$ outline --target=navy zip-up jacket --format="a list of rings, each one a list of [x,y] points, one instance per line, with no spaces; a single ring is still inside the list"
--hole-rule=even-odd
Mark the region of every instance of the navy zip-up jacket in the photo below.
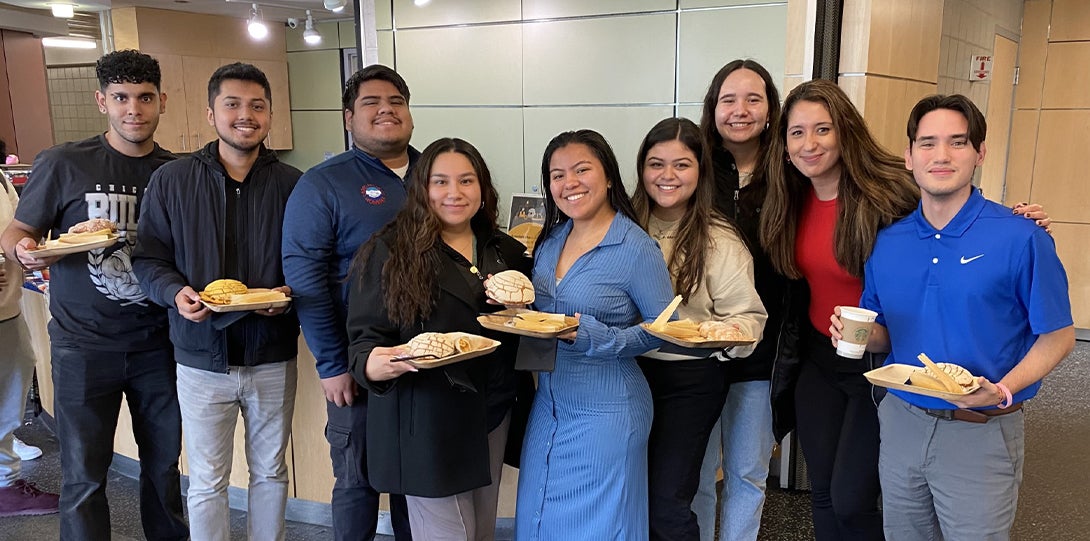
[[[153,174],[143,201],[138,230],[138,241],[133,254],[133,270],[148,297],[156,303],[169,308],[170,336],[178,363],[195,368],[218,372],[228,372],[226,326],[243,324],[245,339],[243,364],[248,366],[289,360],[297,355],[298,323],[292,310],[276,316],[263,316],[245,312],[217,314],[199,323],[190,322],[177,312],[175,302],[176,294],[187,284],[199,292],[211,281],[225,277],[225,186],[227,174],[218,158],[218,141],[214,141],[190,156],[167,164]],[[246,181],[251,195],[242,203],[248,206],[242,210],[249,221],[237,240],[238,278],[249,287],[273,288],[285,284],[281,263],[280,248],[285,205],[302,172],[279,161],[275,152],[262,147]]]
[[[346,373],[349,369],[346,323],[347,287],[345,280],[350,263],[358,248],[380,229],[392,220],[404,205],[407,192],[403,181],[379,159],[355,147],[315,166],[303,174],[287,205],[286,221],[292,225],[284,232],[282,252],[287,285],[292,288],[294,303],[308,347],[315,357],[319,377],[323,379]],[[408,147],[409,176],[421,154],[412,147]]]

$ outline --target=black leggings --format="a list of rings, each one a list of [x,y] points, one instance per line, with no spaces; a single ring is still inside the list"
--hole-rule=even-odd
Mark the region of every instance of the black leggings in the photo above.
[[[698,488],[700,471],[711,431],[722,412],[728,389],[722,362],[712,358],[684,361],[665,361],[642,357],[637,359],[648,381],[654,404],[654,416],[648,444],[648,479],[650,540],[655,541],[699,541],[700,531],[696,516],[691,510],[692,501]]]
[[[880,494],[878,473],[879,431],[876,400],[871,386],[861,374],[865,363],[837,356],[828,338],[807,325],[803,335],[803,360],[795,392],[798,439],[805,458],[811,485],[812,510],[816,541],[845,540],[858,541],[883,540],[881,515],[878,504]]]

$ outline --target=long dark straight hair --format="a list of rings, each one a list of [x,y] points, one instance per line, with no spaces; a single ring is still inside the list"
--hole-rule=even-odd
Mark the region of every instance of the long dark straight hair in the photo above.
[[[730,229],[741,239],[743,238],[732,223],[713,209],[715,189],[711,155],[696,124],[686,118],[668,118],[659,122],[648,132],[640,146],[636,163],[639,182],[632,198],[633,206],[639,219],[638,223],[646,230],[655,202],[648,194],[643,179],[643,171],[649,151],[658,144],[677,140],[691,151],[697,159],[698,181],[695,191],[687,202],[685,213],[680,222],[674,250],[667,264],[674,282],[675,293],[688,298],[696,291],[707,273],[706,262],[707,249],[711,240],[710,227],[720,226]]]
[[[611,207],[638,224],[637,216],[623,184],[618,163],[612,148],[602,135],[595,131],[587,129],[565,132],[556,136],[549,142],[543,155],[541,170],[541,186],[545,196],[545,222],[534,248],[534,255],[542,245],[542,241],[547,238],[553,229],[571,218],[559,210],[550,189],[550,163],[552,155],[558,150],[569,145],[578,144],[586,146],[601,163],[607,180],[612,185],[608,190],[608,200]]]
[[[379,239],[392,236],[388,259],[383,266],[381,275],[384,292],[384,304],[391,322],[406,327],[429,318],[435,303],[434,293],[439,275],[442,223],[430,207],[428,193],[431,170],[437,158],[444,153],[454,152],[466,157],[477,174],[483,204],[470,220],[471,228],[479,236],[492,234],[497,228],[497,211],[498,194],[493,185],[488,168],[480,154],[472,144],[457,138],[441,138],[430,144],[422,153],[409,178],[408,196],[405,206],[392,221],[370,238],[357,252],[351,264],[350,275],[360,279]]]

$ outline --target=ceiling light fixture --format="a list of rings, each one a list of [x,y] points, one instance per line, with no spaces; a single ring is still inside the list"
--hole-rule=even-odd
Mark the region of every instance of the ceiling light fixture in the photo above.
[[[334,12],[339,12],[343,10],[347,4],[347,0],[324,0],[324,7],[328,10]]]
[[[430,0],[414,0],[414,5],[418,7],[422,7],[430,3]]]
[[[46,37],[41,39],[43,47],[60,48],[89,49],[94,49],[98,47],[97,43],[93,40],[65,37]]]
[[[51,11],[53,16],[59,18],[72,18],[74,15],[74,5],[65,3],[52,3],[50,4]]]
[[[314,28],[314,22],[310,10],[306,10],[306,14],[307,16],[305,24],[305,29],[303,35],[304,40],[307,44],[314,45],[321,43],[323,37]]]
[[[254,3],[252,6],[251,15],[248,22],[247,27],[248,32],[252,38],[259,40],[264,39],[268,34],[268,28],[264,23],[260,16],[258,9],[258,4]]]

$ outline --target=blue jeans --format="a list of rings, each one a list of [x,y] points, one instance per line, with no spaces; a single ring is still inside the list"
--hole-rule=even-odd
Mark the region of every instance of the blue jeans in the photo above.
[[[60,499],[61,540],[110,540],[110,516],[105,493],[108,471],[113,458],[113,442],[122,396],[127,397],[140,461],[139,487],[141,519],[145,537],[150,540],[182,540],[188,538],[188,529],[183,519],[178,463],[181,444],[181,420],[176,391],[175,365],[170,347],[140,352],[113,352],[63,348],[55,345],[51,347],[57,431],[61,454],[62,485]]]
[[[353,405],[341,407],[327,401],[327,416],[326,437],[329,444],[335,482],[331,502],[335,541],[372,541],[376,535],[379,501],[379,494],[369,483],[367,476],[366,433],[367,403],[367,392],[361,389]],[[405,497],[401,495],[390,495],[390,514],[396,541],[412,541]]]
[[[35,360],[28,328],[21,314],[0,323],[0,342],[8,351],[0,363],[0,487],[10,487],[21,475],[21,463],[19,457],[13,452],[14,430],[21,426],[26,407],[27,394],[32,382]]]
[[[765,496],[766,483],[774,441],[771,410],[769,399],[770,382],[766,380],[731,383],[719,422],[712,431],[700,474],[700,488],[693,502],[693,509],[699,520],[701,541],[711,541],[715,538],[716,496],[716,477],[721,455],[724,475],[724,493],[720,504],[720,541],[751,541],[757,539]]]

